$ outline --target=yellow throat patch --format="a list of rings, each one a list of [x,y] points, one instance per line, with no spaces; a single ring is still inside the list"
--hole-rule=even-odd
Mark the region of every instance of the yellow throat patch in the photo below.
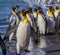
[[[60,10],[56,10],[55,12],[57,15],[60,11]]]
[[[29,14],[27,12],[26,17],[29,18],[30,18]]]
[[[28,20],[25,16],[24,19],[20,22],[24,23],[28,23]]]
[[[41,16],[40,12],[39,14],[38,12],[38,16]]]
[[[36,15],[38,13],[34,12],[33,11],[33,15]]]
[[[49,11],[47,12],[47,16],[48,16],[52,17],[53,15],[53,13]]]

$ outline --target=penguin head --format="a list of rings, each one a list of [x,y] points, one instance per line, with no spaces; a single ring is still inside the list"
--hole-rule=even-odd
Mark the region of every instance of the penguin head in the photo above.
[[[28,13],[28,9],[25,9],[22,14],[23,14],[24,18],[23,17],[22,23],[28,23],[28,18],[27,20],[26,14]]]
[[[19,13],[16,13],[16,16],[19,16]]]
[[[46,16],[53,17],[54,13],[53,15],[54,10],[54,6],[49,6],[46,14],[48,15]]]
[[[24,19],[23,12],[24,14],[24,10],[20,10],[18,13],[18,14],[22,21]]]
[[[48,9],[50,11],[54,11],[54,6],[49,6]]]
[[[34,12],[37,12],[37,8],[36,9],[35,7]]]
[[[60,6],[56,6],[56,9],[60,9]]]
[[[32,8],[30,6],[28,9],[29,14],[30,13],[32,13]]]
[[[29,9],[26,9],[25,12],[26,17],[29,19],[30,19],[30,17],[29,13],[31,13]]]
[[[19,11],[20,16],[26,16],[26,12],[27,14],[29,10],[28,9],[24,9],[24,10]]]
[[[54,10],[55,13],[56,18],[60,12],[60,6],[56,6],[55,11]]]
[[[21,16],[22,18],[24,11],[25,10],[21,10],[20,12],[19,10],[19,16]]]
[[[42,8],[40,7],[38,7],[38,13],[43,13]]]
[[[17,6],[13,6],[12,9],[13,12],[17,13],[19,6],[15,5]]]
[[[33,14],[36,14],[37,12],[37,8],[35,8],[33,12]]]

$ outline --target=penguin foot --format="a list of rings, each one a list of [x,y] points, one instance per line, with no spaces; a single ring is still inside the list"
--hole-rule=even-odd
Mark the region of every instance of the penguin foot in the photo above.
[[[30,52],[30,50],[25,49],[25,52]]]

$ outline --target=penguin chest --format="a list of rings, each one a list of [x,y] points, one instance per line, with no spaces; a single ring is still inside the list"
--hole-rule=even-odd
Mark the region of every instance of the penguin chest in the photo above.
[[[38,18],[38,24],[40,25],[45,24],[45,21],[41,15],[39,15]]]
[[[17,30],[17,41],[24,42],[25,42],[28,37],[27,36],[27,35],[29,24],[27,23],[22,24],[24,23],[20,23]]]
[[[38,16],[38,25],[40,32],[40,33],[44,33],[45,35],[45,22],[42,16]]]
[[[57,11],[54,13],[56,18],[57,18],[59,12]]]
[[[59,13],[60,13],[60,9],[59,9],[54,12],[56,19]]]

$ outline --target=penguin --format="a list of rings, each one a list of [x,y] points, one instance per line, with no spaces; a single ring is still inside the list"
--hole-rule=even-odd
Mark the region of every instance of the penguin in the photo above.
[[[17,13],[19,6],[15,5],[17,6],[13,6],[11,10],[11,14],[12,13],[9,20],[9,26],[5,36],[3,40],[6,42],[8,41],[11,42],[11,40],[17,27],[19,22],[19,19]]]
[[[20,55],[21,54],[21,50],[24,50],[28,48],[28,47],[30,36],[29,36],[30,24],[26,16],[26,11],[25,13],[24,11],[23,16],[24,17],[19,24],[19,26],[18,26],[16,34],[17,42],[16,46],[17,50],[17,55]]]
[[[16,13],[16,18],[15,27],[12,29],[14,29],[11,33],[9,37],[9,42],[11,42],[12,38],[15,36],[16,32],[17,29],[20,21],[18,15],[18,13]],[[13,24],[13,26],[14,26],[14,25]]]
[[[33,12],[32,13],[32,8],[29,8],[29,10],[26,14],[27,17],[30,22],[31,26],[31,31],[30,29],[31,35],[31,42],[35,44],[39,43],[38,42],[37,35],[37,23],[36,22],[37,16],[34,15],[37,15],[36,10]]]
[[[33,13],[32,11],[33,17],[33,24],[32,35],[32,42],[37,45],[38,43],[38,32],[37,21],[37,17],[38,19],[37,14],[37,7],[35,7]]]
[[[57,35],[59,33],[60,25],[60,6],[56,6],[56,8],[54,12],[55,18],[56,20],[55,29]]]
[[[56,19],[60,11],[60,6],[56,6],[54,13],[55,17]]]
[[[37,12],[38,8],[37,10],[38,7],[36,7],[33,12],[33,16],[34,22],[35,32],[38,32],[37,22],[38,14],[38,10]]]
[[[40,6],[38,9],[38,13],[37,24],[39,27],[40,33],[43,34],[41,33],[45,34],[45,19],[44,15],[42,11],[42,8]],[[40,25],[41,24],[43,25]],[[41,29],[41,30],[40,31],[40,29]]]
[[[29,8],[25,11],[27,11],[26,14],[26,16],[29,21],[31,25],[32,28],[33,25],[33,19],[32,21],[33,17],[32,10],[33,9]]]
[[[40,37],[38,39],[40,44],[39,47],[41,48],[45,48],[46,46],[46,40],[44,34],[45,36],[46,24],[46,23],[44,15],[41,7],[38,7],[37,13],[38,12],[37,24],[39,32],[38,31],[39,35],[38,37]]]
[[[47,33],[51,33],[55,32],[55,21],[54,10],[54,6],[49,6],[47,11],[46,14],[47,26]]]

